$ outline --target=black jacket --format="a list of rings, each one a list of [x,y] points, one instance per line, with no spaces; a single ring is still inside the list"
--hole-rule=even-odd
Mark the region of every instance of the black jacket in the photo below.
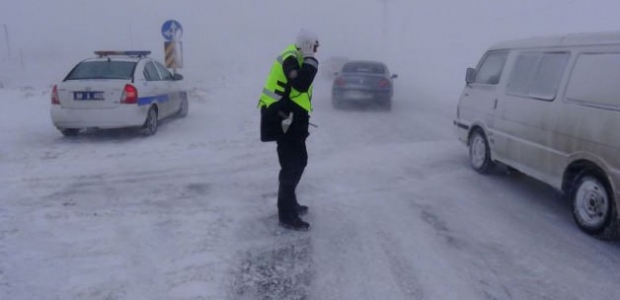
[[[300,92],[307,92],[311,86],[317,72],[315,65],[319,65],[315,58],[306,58],[300,68],[297,58],[294,56],[289,56],[282,64],[283,70],[288,80],[284,95],[278,102],[274,103],[267,108],[262,108],[261,113],[261,141],[305,141],[308,135],[309,119],[309,113],[304,109],[292,101],[289,97],[291,87]],[[282,132],[281,121],[287,117],[293,111],[293,121],[286,133]]]

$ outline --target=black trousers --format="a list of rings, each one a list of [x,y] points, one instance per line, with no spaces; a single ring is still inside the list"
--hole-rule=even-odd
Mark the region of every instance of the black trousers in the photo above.
[[[279,161],[281,168],[279,175],[278,207],[279,217],[284,218],[298,217],[297,208],[298,203],[297,200],[295,190],[301,178],[307,163],[308,156],[305,141],[278,141],[277,146],[277,150]]]

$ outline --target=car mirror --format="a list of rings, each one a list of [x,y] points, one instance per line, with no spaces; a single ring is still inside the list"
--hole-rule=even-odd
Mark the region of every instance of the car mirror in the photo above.
[[[177,81],[183,80],[183,76],[181,74],[175,73],[174,76],[174,80]]]
[[[466,84],[470,84],[474,82],[475,74],[476,74],[476,70],[473,68],[467,68],[466,73],[465,79],[466,83]]]
[[[392,74],[390,78],[394,79],[399,77],[398,76],[397,74],[396,74]]]

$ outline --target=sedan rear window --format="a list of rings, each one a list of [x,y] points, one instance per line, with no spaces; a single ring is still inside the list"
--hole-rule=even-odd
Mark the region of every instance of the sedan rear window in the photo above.
[[[78,64],[67,76],[65,80],[99,79],[132,79],[132,77],[136,64],[135,62],[125,61],[86,61]]]
[[[385,73],[384,67],[380,64],[372,63],[348,63],[343,66],[343,73],[364,73],[381,74]]]

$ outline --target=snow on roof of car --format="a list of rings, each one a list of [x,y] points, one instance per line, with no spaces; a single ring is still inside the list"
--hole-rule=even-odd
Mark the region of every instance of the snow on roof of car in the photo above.
[[[97,57],[88,58],[87,61],[107,60],[124,61],[137,61],[141,59],[146,57],[151,54],[151,51],[94,51]]]
[[[560,35],[532,37],[499,42],[491,46],[490,50],[508,49],[515,48],[549,47],[571,46],[601,44],[620,44],[620,31],[612,31],[610,32],[594,32],[576,33]]]
[[[132,51],[94,51],[94,53],[100,57],[107,56],[130,56],[141,57],[145,57],[151,54],[151,51],[145,50],[134,50]]]

